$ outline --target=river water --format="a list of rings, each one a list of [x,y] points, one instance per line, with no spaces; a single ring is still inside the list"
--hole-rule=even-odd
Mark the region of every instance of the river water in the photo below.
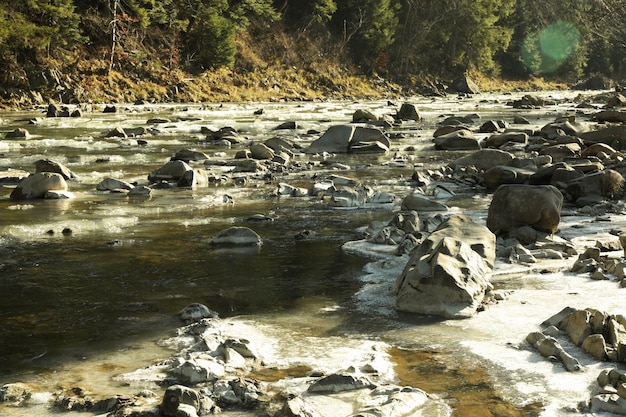
[[[33,172],[36,160],[47,158],[67,165],[78,177],[68,184],[74,200],[16,201],[9,199],[10,187],[0,189],[0,383],[30,382],[45,392],[77,384],[105,394],[119,393],[126,386],[114,377],[167,357],[168,351],[155,342],[171,334],[179,324],[175,313],[192,302],[203,303],[234,324],[247,325],[275,341],[271,355],[286,366],[305,363],[312,368],[336,367],[360,352],[375,348],[387,351],[396,382],[417,386],[449,400],[457,415],[565,415],[590,396],[590,388],[599,370],[610,364],[597,364],[580,353],[586,372],[571,374],[522,346],[526,335],[564,307],[594,307],[616,314],[624,310],[616,283],[560,272],[511,274],[508,265],[499,265],[493,281],[497,287],[514,290],[511,298],[466,321],[447,321],[395,313],[389,288],[402,269],[401,259],[392,256],[383,260],[357,245],[346,251],[343,243],[363,239],[363,227],[374,221],[389,221],[398,205],[371,206],[350,210],[333,208],[317,197],[276,197],[277,180],[306,188],[317,178],[335,174],[353,178],[402,198],[410,192],[412,169],[435,168],[460,154],[433,150],[431,139],[438,122],[447,115],[479,114],[482,121],[494,119],[510,122],[516,114],[526,116],[535,129],[561,115],[576,114],[576,92],[542,92],[560,103],[535,110],[514,110],[505,102],[521,97],[524,93],[436,98],[415,97],[405,101],[416,104],[424,120],[394,127],[390,154],[330,157],[350,169],[333,171],[316,156],[296,155],[303,166],[312,160],[316,166],[282,174],[279,179],[255,180],[242,187],[231,182],[192,189],[157,189],[150,200],[130,200],[122,195],[96,191],[95,185],[107,176],[147,185],[147,175],[183,148],[205,152],[215,164],[208,166],[217,175],[233,169],[217,162],[231,159],[240,148],[229,149],[208,144],[200,130],[232,126],[254,143],[279,135],[305,148],[331,125],[350,122],[355,109],[366,109],[379,114],[393,114],[397,108],[386,101],[349,101],[156,105],[118,105],[118,113],[103,113],[101,107],[86,108],[81,118],[45,118],[44,109],[0,113],[2,135],[20,126],[30,130],[30,139],[0,139],[0,170],[13,169]],[[264,240],[259,250],[231,251],[212,249],[210,241],[220,230],[233,225],[252,227]],[[564,218],[561,231],[581,247],[607,232],[605,224],[573,216]],[[479,195],[449,203],[452,212],[468,214],[484,224],[489,196]],[[114,127],[140,127],[153,129],[144,144],[103,136]],[[0,406],[0,416],[24,415],[25,410]],[[260,213],[275,220],[250,223],[249,216]],[[274,130],[285,121],[296,121],[298,129]],[[49,415],[45,406],[29,409],[29,415]],[[146,121],[157,117],[170,121],[149,125]],[[625,219],[614,217],[610,227],[618,227]],[[311,232],[306,239],[295,239],[304,230]]]

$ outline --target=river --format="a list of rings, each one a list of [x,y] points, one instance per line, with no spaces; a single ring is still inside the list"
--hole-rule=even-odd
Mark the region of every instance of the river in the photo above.
[[[356,101],[143,105],[117,105],[118,113],[102,113],[102,106],[91,106],[78,118],[45,118],[45,108],[0,113],[0,136],[22,126],[32,134],[29,139],[0,139],[0,170],[14,169],[34,172],[34,162],[45,157],[68,166],[78,177],[68,184],[74,200],[15,201],[8,198],[12,187],[0,188],[0,384],[25,381],[52,392],[60,386],[84,385],[104,394],[114,394],[126,386],[113,377],[153,363],[167,355],[167,350],[156,343],[180,326],[175,314],[189,303],[201,302],[234,323],[246,324],[281,342],[273,350],[274,360],[329,368],[374,345],[388,351],[400,381],[449,399],[458,415],[481,415],[488,410],[501,410],[501,415],[565,415],[590,396],[589,386],[604,365],[578,358],[590,368],[585,373],[571,374],[522,346],[525,336],[565,306],[623,312],[615,281],[597,281],[564,272],[509,274],[503,264],[494,278],[496,286],[513,290],[512,297],[469,320],[447,321],[401,314],[394,311],[389,288],[403,267],[392,258],[385,264],[368,251],[345,251],[342,244],[363,238],[362,228],[373,221],[389,221],[398,205],[372,206],[349,210],[333,208],[316,197],[276,197],[277,180],[253,181],[243,187],[230,182],[191,189],[156,189],[150,200],[131,200],[122,195],[97,191],[95,185],[107,176],[146,184],[148,174],[168,161],[179,149],[195,149],[209,155],[211,171],[227,173],[231,169],[217,162],[231,159],[241,147],[225,148],[206,143],[202,128],[214,130],[230,125],[254,143],[278,135],[304,147],[333,124],[348,123],[357,108],[390,115],[402,102]],[[311,168],[284,173],[278,180],[297,186],[309,186],[317,176],[336,174],[356,179],[402,198],[411,190],[410,179],[414,169],[436,168],[459,154],[433,150],[431,138],[438,122],[445,116],[478,113],[482,120],[512,120],[516,114],[527,117],[535,129],[561,115],[579,113],[574,100],[581,92],[541,92],[559,103],[534,110],[515,110],[505,104],[525,93],[406,99],[417,106],[424,121],[406,123],[392,128],[392,152],[386,155],[337,156],[329,158],[350,168],[337,172],[325,167],[323,158],[304,155],[295,156],[303,166],[312,160]],[[210,241],[220,230],[233,225],[250,226],[264,239],[260,250],[230,251],[212,249]],[[606,233],[601,224],[590,223],[583,235],[575,225],[587,220],[572,216],[563,220],[562,232],[583,246],[595,234]],[[484,223],[489,197],[484,195],[452,203],[452,212],[468,214]],[[152,129],[144,144],[103,136],[114,127],[143,127]],[[0,416],[24,415],[24,409],[0,407]],[[29,415],[50,415],[42,405],[28,410]],[[274,221],[250,222],[250,217],[260,212]],[[279,124],[296,121],[297,129],[274,130]],[[302,231],[310,232],[304,240],[295,238]],[[148,125],[147,120],[159,118],[161,122]],[[625,219],[613,218],[615,228]]]

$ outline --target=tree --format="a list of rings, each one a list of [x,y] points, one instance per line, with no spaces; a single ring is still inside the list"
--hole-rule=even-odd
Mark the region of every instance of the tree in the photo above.
[[[398,27],[397,8],[391,0],[346,0],[337,3],[337,10],[334,15],[331,22],[335,28],[335,32],[339,32],[343,38],[342,42],[343,48],[348,48],[355,60],[369,71],[375,70],[377,61],[380,56],[393,42]]]

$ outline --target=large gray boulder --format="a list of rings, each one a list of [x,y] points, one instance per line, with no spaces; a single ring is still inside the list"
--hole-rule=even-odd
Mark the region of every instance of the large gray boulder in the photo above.
[[[489,281],[495,260],[495,235],[484,226],[475,223],[467,216],[454,215],[444,222],[422,243],[414,250],[401,275],[394,285],[396,297],[396,309],[400,311],[441,316],[448,318],[465,318],[475,315],[485,298],[485,294],[493,288]]]
[[[494,233],[508,232],[523,226],[530,226],[537,230],[552,234],[557,231],[560,223],[560,216],[563,200],[563,195],[556,187],[549,185],[504,184],[500,186],[494,194],[488,211],[487,226]]]
[[[66,182],[62,175],[57,173],[42,172],[32,174],[20,181],[10,195],[10,198],[15,200],[28,199],[45,198],[49,191],[67,191],[68,187]]]
[[[384,153],[388,151],[391,145],[389,140],[385,134],[378,128],[368,126],[348,125],[334,125],[329,128],[321,137],[311,143],[306,153],[319,153],[323,152],[334,153],[363,152],[377,152]]]
[[[64,180],[76,179],[77,177],[71,170],[64,165],[58,162],[47,159],[42,159],[35,162],[35,172],[48,172],[57,173],[63,176]]]
[[[570,181],[567,186],[567,192],[577,199],[581,197],[592,195],[598,195],[611,198],[620,191],[625,182],[624,177],[619,172],[609,169],[603,171],[593,172]]]
[[[439,136],[434,139],[436,150],[477,150],[481,149],[478,139],[476,139],[471,131],[465,130],[460,130]]]
[[[191,171],[193,170],[191,166],[182,160],[171,160],[164,165],[152,171],[148,176],[148,180],[152,182],[156,182],[164,180],[180,180],[187,171]]]
[[[450,162],[448,165],[453,168],[457,168],[473,166],[480,170],[485,171],[495,166],[502,165],[509,165],[515,157],[511,153],[496,149],[482,149],[465,156],[457,159]]]
[[[233,227],[228,228],[221,231],[213,238],[212,243],[215,246],[260,246],[262,243],[262,238],[255,232],[251,229],[246,227],[233,226]]]

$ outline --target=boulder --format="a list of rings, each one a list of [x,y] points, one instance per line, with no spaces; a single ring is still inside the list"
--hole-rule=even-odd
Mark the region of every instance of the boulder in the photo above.
[[[127,191],[133,189],[135,186],[128,182],[120,180],[113,178],[105,178],[96,185],[96,190],[101,191]]]
[[[327,152],[331,153],[366,152],[387,152],[391,145],[389,140],[385,134],[378,128],[369,126],[341,125],[336,125],[330,127],[320,138],[312,142],[306,152],[309,153],[316,153]]]
[[[395,308],[400,311],[423,314],[431,314],[448,318],[463,318],[475,315],[485,298],[485,294],[493,288],[489,281],[495,260],[495,235],[484,226],[474,223],[469,217],[456,215],[445,221],[423,242],[414,250],[401,275],[393,286],[396,296]]]
[[[250,150],[250,154],[251,158],[259,160],[270,160],[274,158],[275,154],[274,150],[264,144],[259,143],[251,145]]]
[[[493,190],[497,189],[497,187],[503,184],[524,184],[534,172],[527,169],[499,165],[491,168],[484,172],[482,176],[485,184],[489,190]]]
[[[151,172],[148,176],[148,180],[151,182],[157,182],[163,180],[180,180],[186,172],[192,170],[191,166],[182,160],[171,160],[161,167]]]
[[[502,165],[508,165],[514,160],[514,156],[511,153],[495,149],[482,149],[468,155],[457,159],[450,162],[448,165],[452,168],[473,166],[482,171],[485,171],[495,166]]]
[[[528,141],[528,134],[521,132],[507,132],[499,134],[494,134],[485,139],[484,143],[486,147],[499,148],[505,144],[508,143],[526,144]]]
[[[46,172],[34,173],[23,179],[19,182],[10,194],[10,198],[16,200],[26,199],[45,198],[47,193],[50,191],[67,191],[67,183],[61,174]]]
[[[567,143],[565,144],[561,144],[544,147],[540,149],[539,154],[542,155],[548,155],[556,162],[561,161],[567,158],[573,158],[579,156],[581,151],[581,146],[576,143]]]
[[[233,226],[233,227],[228,228],[221,231],[213,238],[211,243],[215,246],[260,246],[262,243],[262,238],[255,232],[251,229],[246,227]]]
[[[183,149],[176,152],[176,154],[172,158],[172,160],[180,160],[188,163],[191,161],[197,161],[208,160],[209,158],[205,153],[188,149]]]
[[[552,234],[557,231],[560,221],[560,215],[564,197],[558,189],[550,185],[543,185],[507,184],[499,187],[494,194],[488,211],[487,226],[492,232],[498,234],[525,226],[530,226],[537,230]]]
[[[179,317],[184,321],[188,323],[195,322],[199,321],[206,318],[218,318],[218,313],[209,309],[208,307],[203,304],[197,303],[192,303],[184,308],[178,312]]]
[[[434,140],[436,149],[441,150],[476,150],[481,149],[479,142],[474,136],[473,133],[467,130],[459,130],[454,132],[436,137]]]
[[[450,91],[455,93],[476,94],[480,93],[480,89],[475,82],[465,75],[462,75],[454,80],[450,86]]]
[[[572,195],[575,199],[591,195],[599,195],[611,198],[615,196],[620,190],[624,184],[625,180],[623,176],[618,172],[614,170],[609,169],[604,171],[594,172],[575,179],[569,182],[567,186],[567,192]]]
[[[449,208],[445,205],[430,198],[424,195],[414,193],[406,196],[402,201],[401,206],[401,210],[413,210],[418,212],[433,211],[447,211]]]
[[[361,109],[357,109],[353,114],[352,119],[353,122],[361,122],[376,121],[379,119],[377,115],[372,112],[368,110]]]
[[[148,199],[152,197],[153,192],[151,188],[143,185],[139,185],[134,187],[128,191],[128,197],[138,199]]]
[[[401,120],[409,120],[420,121],[421,117],[415,105],[407,103],[403,103],[397,114],[396,119]]]
[[[53,161],[49,159],[43,159],[35,162],[35,170],[37,173],[42,172],[48,172],[57,173],[63,176],[64,180],[76,179],[77,177],[71,170],[64,165],[60,163]]]
[[[335,153],[347,153],[349,148],[349,144],[356,129],[356,126],[352,125],[335,125],[328,128],[324,134],[319,138],[311,143],[306,153],[320,153],[324,152]]]
[[[18,128],[8,133],[7,133],[5,137],[7,139],[28,139],[30,138],[30,134],[28,130],[23,128]]]
[[[626,149],[626,124],[619,124],[617,125],[610,125],[600,129],[582,133],[578,135],[584,141],[586,145],[590,145],[594,143],[603,143],[609,145],[618,150],[622,150]]]
[[[168,417],[177,417],[177,413],[179,412],[179,406],[182,404],[186,404],[193,407],[197,413],[200,409],[200,394],[193,389],[182,385],[172,385],[167,388],[164,394],[160,407],[162,415]]]

